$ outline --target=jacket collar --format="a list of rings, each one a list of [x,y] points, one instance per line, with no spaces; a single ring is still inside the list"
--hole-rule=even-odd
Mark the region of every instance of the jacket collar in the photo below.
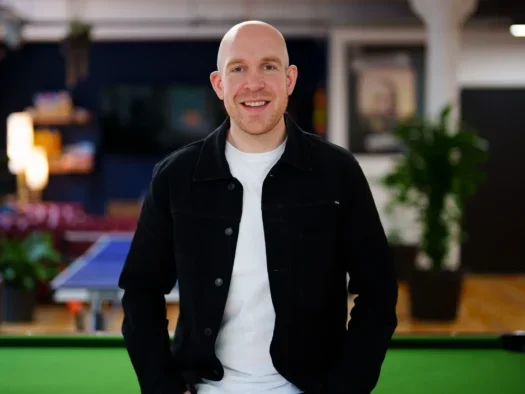
[[[204,140],[194,173],[193,181],[203,181],[221,179],[229,179],[232,177],[226,157],[225,153],[226,139],[230,124],[230,119],[228,116],[221,125]],[[309,160],[308,149],[305,139],[304,132],[293,120],[287,112],[284,116],[286,128],[287,138],[286,146],[280,161],[293,166],[304,171],[311,171],[311,164]]]

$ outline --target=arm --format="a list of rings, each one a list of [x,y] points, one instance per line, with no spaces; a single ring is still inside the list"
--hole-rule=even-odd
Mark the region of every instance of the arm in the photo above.
[[[144,200],[137,228],[133,238],[132,244],[119,280],[119,287],[124,290],[122,305],[124,313],[122,332],[131,362],[135,371],[143,394],[177,394],[184,392],[184,381],[176,373],[171,356],[169,334],[167,330],[166,304],[164,295],[171,291],[177,280],[173,250],[172,233],[172,225],[169,204],[169,188],[167,176],[159,165],[154,168],[153,178]]]
[[[342,255],[350,277],[349,291],[357,295],[343,345],[344,357],[331,372],[326,383],[325,393],[370,394],[377,384],[381,368],[392,336],[397,326],[396,308],[398,293],[397,282],[390,250],[368,183],[358,163],[352,159],[349,173],[347,173],[345,182],[348,186],[345,191],[347,197],[343,213],[343,224]]]

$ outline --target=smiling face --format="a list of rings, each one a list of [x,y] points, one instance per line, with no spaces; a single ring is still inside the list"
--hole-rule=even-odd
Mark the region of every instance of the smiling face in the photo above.
[[[273,131],[283,120],[283,115],[287,108],[288,102],[288,97],[293,91],[297,77],[297,67],[288,64],[288,56],[285,42],[279,32],[269,25],[254,22],[238,25],[228,32],[224,38],[219,50],[218,61],[218,71],[213,72],[211,76],[212,85],[219,98],[224,101],[225,107],[231,119],[231,125],[250,135],[261,135]]]

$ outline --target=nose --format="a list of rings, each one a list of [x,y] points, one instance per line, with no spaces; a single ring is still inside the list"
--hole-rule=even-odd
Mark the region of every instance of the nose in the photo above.
[[[257,72],[250,72],[246,77],[245,85],[244,86],[246,90],[255,91],[257,91],[264,88],[265,86],[264,80],[262,76]]]

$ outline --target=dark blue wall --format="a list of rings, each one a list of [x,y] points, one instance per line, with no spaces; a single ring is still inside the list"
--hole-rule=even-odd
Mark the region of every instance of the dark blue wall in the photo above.
[[[215,67],[218,42],[194,41],[178,42],[133,42],[95,43],[90,54],[89,78],[79,83],[71,92],[75,105],[84,107],[97,114],[101,88],[107,85],[123,83],[130,84],[171,84],[179,82],[209,84],[209,74]],[[52,176],[44,197],[51,200],[83,202],[89,211],[97,213],[103,212],[105,200],[122,198],[137,198],[144,190],[150,180],[152,168],[158,157],[114,157],[100,152],[96,170],[90,175]],[[7,51],[0,65],[0,146],[5,149],[5,120],[9,113],[22,110],[32,104],[32,98],[35,92],[65,90],[65,63],[58,43],[32,43],[24,45],[19,51]],[[304,106],[304,111],[298,120],[305,129],[311,129],[312,107],[312,96],[316,88],[324,86],[326,73],[326,43],[320,40],[289,40],[290,60],[300,68],[296,92],[291,98]]]

